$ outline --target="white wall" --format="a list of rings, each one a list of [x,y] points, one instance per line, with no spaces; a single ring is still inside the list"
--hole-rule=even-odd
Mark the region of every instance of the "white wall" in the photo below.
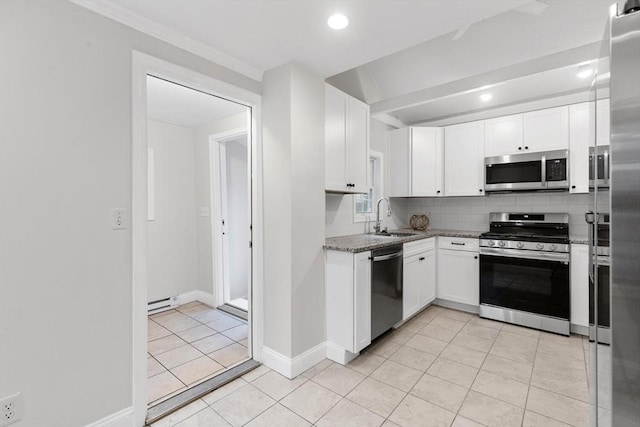
[[[247,130],[248,116],[244,113],[223,118],[204,125],[194,130],[195,173],[196,187],[196,205],[199,213],[200,206],[211,210],[211,174],[209,136],[236,129]],[[197,223],[198,283],[198,289],[207,293],[215,295],[216,275],[215,255],[212,249],[212,240],[211,217],[198,216]]]
[[[132,48],[258,93],[260,83],[65,1],[1,0],[0,7],[0,195],[0,362],[0,397],[22,391],[24,398],[24,418],[14,426],[82,426],[132,406],[132,306],[131,231],[110,229],[111,208],[131,208],[131,62]]]
[[[230,294],[230,299],[247,298],[249,279],[249,250],[248,246],[249,238],[248,221],[249,215],[248,194],[247,143],[246,136],[241,137],[224,143],[226,156],[226,180],[227,214],[224,218],[227,232],[228,246],[228,258]]]
[[[155,168],[155,220],[148,222],[148,301],[197,290],[197,270],[198,266],[197,245],[195,184],[193,130],[185,127],[149,120],[147,131],[149,147],[154,150]]]
[[[325,341],[324,284],[324,263],[322,246],[325,238],[324,159],[324,80],[295,64],[287,64],[265,73],[263,80],[264,212],[264,237],[266,247],[264,262],[264,345],[286,357],[292,358]]]
[[[325,217],[326,229],[326,237],[330,237],[364,233],[373,231],[373,227],[376,215],[374,205],[374,211],[371,215],[372,221],[368,226],[365,222],[354,222],[354,196],[326,193],[325,197],[326,203],[326,213]],[[388,193],[389,169],[387,164],[388,154],[388,131],[393,128],[373,118],[370,121],[370,149],[383,153],[384,173],[384,189],[385,197]],[[386,227],[390,229],[398,228],[403,226],[403,221],[395,215],[396,200],[392,200],[392,210],[395,214],[391,217],[386,216],[387,208],[385,202],[382,202],[381,207],[382,228]]]

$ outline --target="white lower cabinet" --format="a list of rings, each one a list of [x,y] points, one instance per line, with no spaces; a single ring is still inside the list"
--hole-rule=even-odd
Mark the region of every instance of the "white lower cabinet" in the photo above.
[[[405,243],[403,250],[404,254],[403,267],[403,320],[405,320],[420,310],[435,299],[436,277],[436,261],[435,238],[423,240],[415,242]]]
[[[327,357],[341,364],[346,364],[361,350],[370,344],[371,340],[371,251],[356,253],[339,251],[327,250],[325,254],[325,275],[327,342]]]
[[[578,326],[588,328],[589,324],[589,247],[585,244],[571,244],[570,273],[570,304],[571,315],[570,324]],[[576,331],[583,334],[587,331]]]
[[[479,266],[478,239],[456,238],[438,237],[438,276],[437,297],[440,299],[479,307]]]

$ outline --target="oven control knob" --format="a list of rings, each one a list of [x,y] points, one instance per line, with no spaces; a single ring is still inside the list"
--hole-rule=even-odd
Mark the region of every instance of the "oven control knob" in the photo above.
[[[555,251],[557,248],[558,247],[554,244],[553,243],[550,247],[551,252],[552,251]]]
[[[500,241],[499,244],[500,247],[503,247],[507,244],[503,241]]]
[[[537,244],[536,245],[536,249],[538,250],[542,250],[544,247],[544,245],[539,243]]]
[[[520,249],[522,249],[524,247],[524,243],[522,242],[518,242],[517,244],[517,248]]]
[[[495,241],[491,240],[489,242],[488,240],[488,244],[489,246],[493,246],[495,245]]]

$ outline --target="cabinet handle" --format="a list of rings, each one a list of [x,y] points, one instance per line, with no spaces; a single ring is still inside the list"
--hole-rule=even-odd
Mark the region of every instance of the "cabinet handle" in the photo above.
[[[574,185],[572,185],[571,188],[574,189],[577,187]]]
[[[474,256],[474,259],[478,259],[478,256]]]
[[[437,190],[437,194],[440,194],[442,192],[439,190]]]
[[[421,261],[425,260],[425,257],[421,257],[420,256],[419,261]]]
[[[373,260],[373,257],[368,257],[368,260]]]
[[[451,245],[464,246],[466,245],[466,243],[452,242],[451,241]]]
[[[518,150],[522,150],[522,147],[518,147]]]
[[[483,192],[483,189],[479,189],[479,192]]]
[[[525,146],[525,150],[528,150],[530,148],[527,146]]]

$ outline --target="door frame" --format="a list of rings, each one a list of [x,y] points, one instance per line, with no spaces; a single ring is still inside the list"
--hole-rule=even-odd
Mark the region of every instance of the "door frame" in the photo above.
[[[131,156],[131,241],[130,252],[132,291],[132,325],[131,348],[132,401],[135,425],[144,425],[147,411],[147,306],[148,282],[147,259],[147,155],[147,106],[146,77],[150,74],[184,86],[227,99],[251,108],[250,132],[251,136],[251,205],[253,253],[251,258],[252,268],[251,285],[249,289],[250,309],[248,314],[249,330],[249,342],[252,347],[253,360],[261,361],[263,341],[263,220],[262,169],[261,108],[262,99],[260,95],[214,78],[138,51],[132,50],[132,133]]]
[[[229,278],[228,278],[229,264],[224,256],[228,251],[228,246],[222,236],[223,229],[222,222],[224,210],[222,202],[216,205],[217,201],[222,201],[226,194],[225,184],[226,180],[226,167],[223,163],[222,151],[226,148],[225,144],[236,137],[244,134],[249,135],[247,128],[239,128],[213,134],[209,136],[209,156],[211,189],[210,196],[211,228],[212,235],[211,240],[214,265],[221,268],[216,268],[216,283],[213,291],[218,304],[227,303],[223,295],[229,295],[230,290]],[[251,154],[248,144],[247,165],[251,165]],[[248,166],[248,181],[250,185],[251,171]],[[251,250],[249,247],[249,260],[251,260]],[[250,226],[253,218],[248,218]],[[248,199],[250,207],[253,200]],[[248,197],[251,198],[251,190]]]

